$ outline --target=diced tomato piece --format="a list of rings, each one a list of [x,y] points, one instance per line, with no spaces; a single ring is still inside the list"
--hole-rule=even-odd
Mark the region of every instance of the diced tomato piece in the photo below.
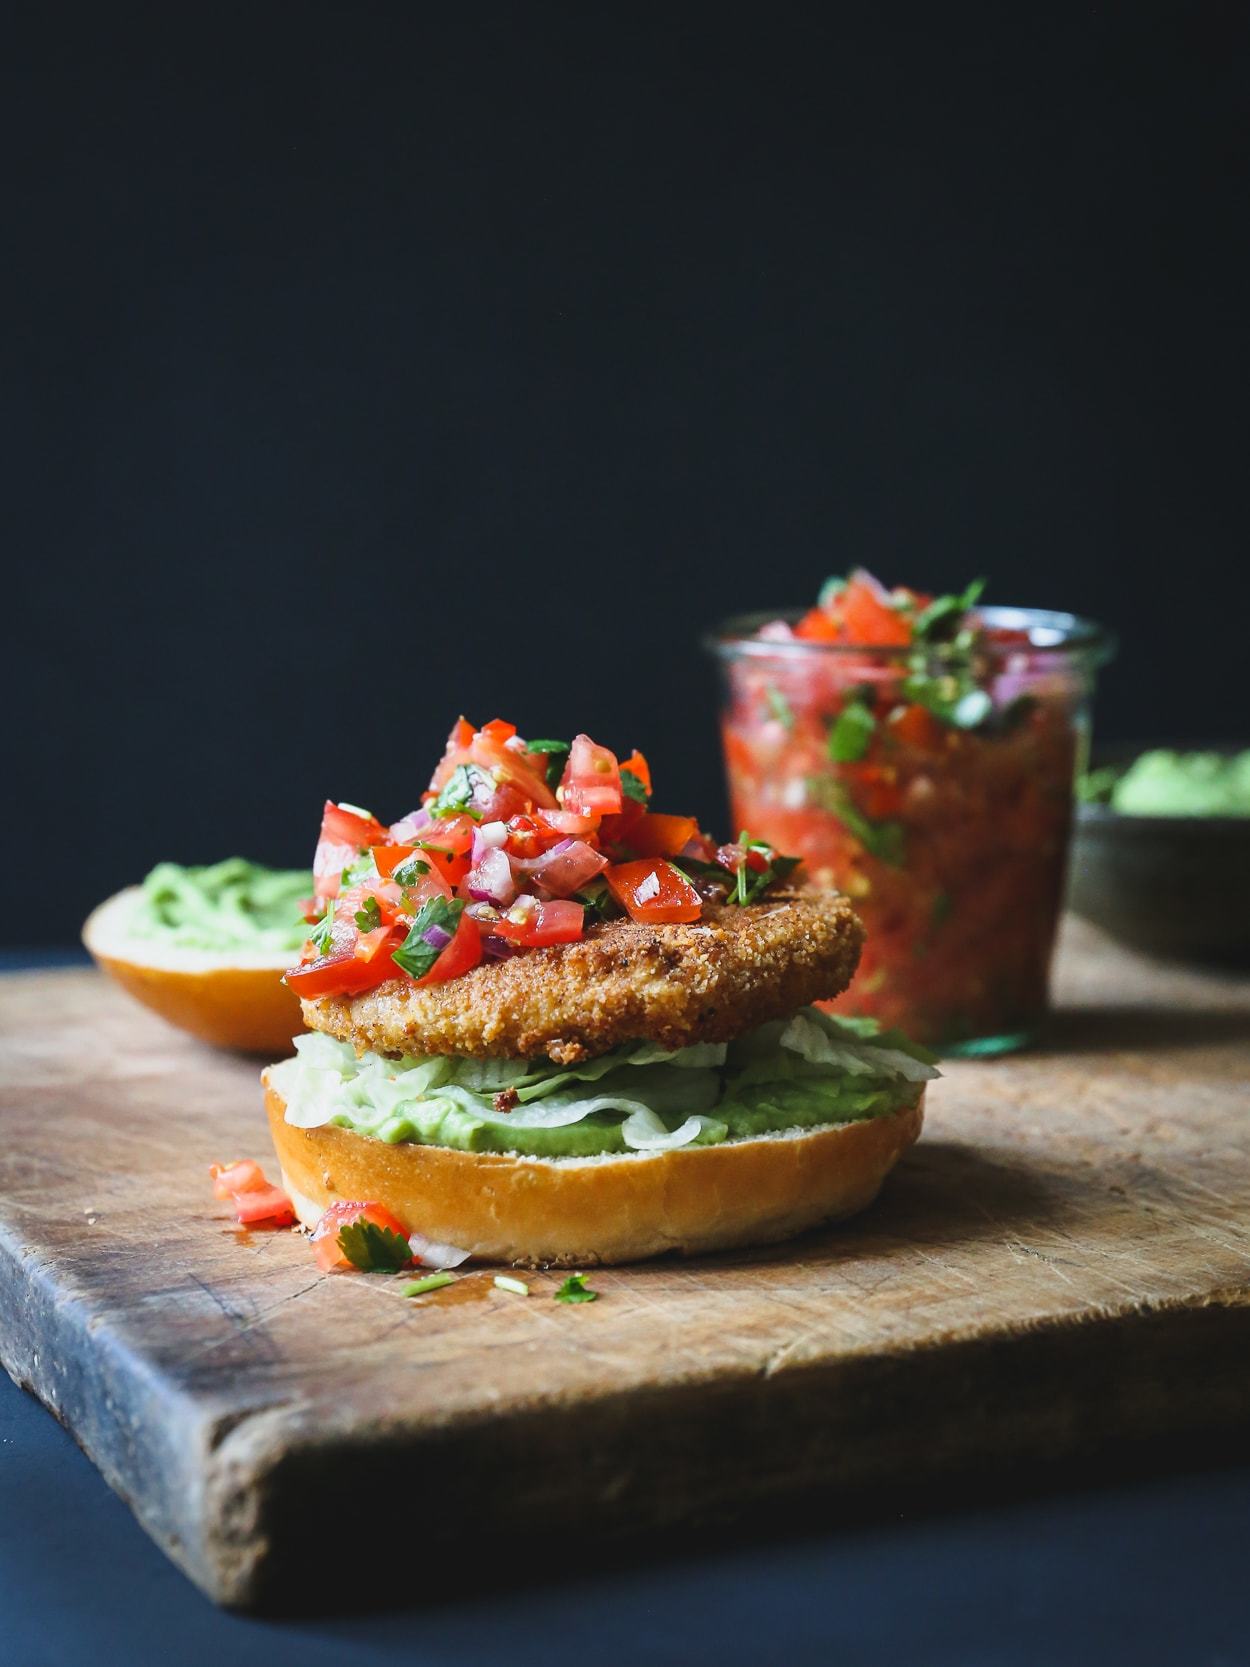
[[[588,838],[600,828],[600,818],[596,815],[584,815],[565,810],[549,810],[540,808],[535,811],[535,819],[559,837]]]
[[[903,803],[902,792],[893,777],[893,768],[872,764],[864,764],[847,771],[856,781],[855,799],[860,809],[873,821],[887,820],[898,815]]]
[[[457,815],[436,820],[421,830],[415,843],[417,853],[440,873],[451,889],[458,885],[471,866],[471,851],[476,823],[474,819],[466,815]]]
[[[563,807],[577,814],[593,814],[606,815],[620,812],[622,808],[622,793],[619,765],[615,755],[608,749],[595,743],[584,733],[574,738],[561,783]]]
[[[317,845],[313,862],[314,894],[316,901],[323,902],[338,895],[342,871],[354,861],[358,854],[355,846],[322,839]]]
[[[842,640],[843,634],[841,616],[819,607],[811,610],[800,619],[794,627],[794,635],[805,640],[833,642]]]
[[[407,1240],[408,1234],[402,1223],[380,1203],[340,1201],[328,1207],[314,1229],[311,1239],[317,1264],[322,1271],[351,1268],[352,1264],[342,1251],[338,1243],[338,1237],[343,1227],[353,1224],[363,1219],[378,1227],[396,1233]]]
[[[528,815],[512,816],[507,825],[506,849],[512,855],[525,859],[534,858],[557,839],[555,832],[539,823],[535,818]]]
[[[699,833],[698,824],[694,818],[646,812],[630,827],[625,842],[641,856],[673,856],[679,854],[690,840]]]
[[[371,847],[371,853],[375,867],[382,878],[389,880],[395,869],[416,853],[415,845],[388,844]]]
[[[605,878],[613,894],[632,919],[644,923],[690,922],[701,917],[702,902],[698,892],[687,878],[669,863],[654,857],[611,866],[605,873]]]
[[[930,751],[941,743],[942,737],[941,724],[928,709],[913,702],[893,713],[888,721],[888,734],[906,745]]]
[[[232,1199],[240,1223],[250,1224],[265,1221],[276,1227],[292,1223],[296,1217],[290,1200],[281,1188],[269,1182],[259,1164],[252,1160],[240,1160],[228,1165],[210,1165],[214,1194],[218,1199]]]
[[[417,988],[454,979],[478,965],[482,957],[481,934],[477,923],[466,913],[462,913],[455,934],[428,972],[414,982]]]
[[[482,727],[480,734],[501,745],[513,738],[517,733],[516,726],[504,720],[495,718]]]
[[[253,1160],[238,1160],[228,1165],[211,1164],[210,1173],[215,1197],[222,1200],[232,1197],[237,1192],[267,1188],[269,1184],[260,1165]]]
[[[644,806],[632,798],[623,795],[621,811],[603,816],[598,831],[598,844],[622,857],[633,848],[633,832],[647,814]]]
[[[528,948],[578,940],[584,933],[584,909],[582,905],[568,900],[540,900],[525,894],[490,927],[493,934],[521,947]]]
[[[535,912],[536,917],[526,942],[534,947],[580,940],[584,933],[584,906],[569,900],[557,900],[540,901]]]
[[[264,1221],[270,1222],[275,1226],[289,1225],[296,1220],[295,1211],[288,1196],[280,1187],[274,1185],[261,1189],[250,1189],[236,1195],[234,1200],[239,1223],[249,1225]]]
[[[456,855],[469,851],[472,845],[476,824],[475,819],[462,814],[437,819],[421,830],[416,845],[420,851],[438,850],[447,855]]]
[[[839,602],[847,641],[854,644],[876,647],[906,646],[911,640],[911,626],[905,617],[889,605],[888,596],[877,580],[861,568],[852,573]]]
[[[386,841],[388,831],[373,817],[362,817],[356,812],[326,800],[320,834],[313,862],[315,899],[321,902],[338,895],[341,872],[355,861],[363,848]]]
[[[352,993],[368,989],[400,974],[389,956],[402,942],[406,933],[402,927],[382,926],[372,932],[358,935],[354,943],[290,969],[285,976],[286,983],[299,996],[307,998],[333,993]]]
[[[302,918],[309,925],[315,924],[320,918],[322,911],[314,897],[299,900],[297,907]]]
[[[454,757],[459,761],[460,756],[466,753],[473,740],[475,732],[474,726],[462,715],[457,720],[450,731],[441,760],[431,784],[433,786],[441,773],[443,781],[451,773],[454,763],[444,772],[443,767]]]
[[[321,834],[323,840],[352,846],[357,852],[371,845],[384,842],[388,830],[374,817],[360,815],[356,811],[327,800],[324,807]]]
[[[648,796],[653,792],[652,777],[649,765],[645,757],[635,749],[627,760],[622,763],[621,770],[627,770],[638,779]]]

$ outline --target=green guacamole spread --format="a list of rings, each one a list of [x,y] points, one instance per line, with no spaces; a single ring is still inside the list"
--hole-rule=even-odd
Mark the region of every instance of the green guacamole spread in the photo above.
[[[1092,773],[1084,782],[1082,797],[1106,803],[1123,814],[1146,816],[1250,816],[1250,749],[1234,755],[1205,752],[1181,753],[1159,749],[1141,754],[1125,772],[1113,767]]]
[[[309,933],[298,904],[312,893],[313,881],[309,871],[274,871],[237,857],[210,866],[185,867],[169,862],[160,863],[147,875],[127,924],[128,935],[165,946],[213,952],[235,949],[297,954]]]
[[[286,1121],[305,1129],[332,1124],[390,1143],[413,1142],[465,1150],[563,1158],[652,1152],[866,1119],[913,1105],[925,1081],[938,1075],[929,1055],[896,1032],[878,1033],[872,1020],[839,1019],[809,1008],[787,1020],[767,1024],[730,1044],[698,1044],[673,1053],[638,1041],[571,1068],[549,1062],[406,1055],[397,1061],[369,1052],[358,1058],[350,1045],[318,1032],[296,1038],[297,1056],[270,1069],[270,1082],[286,1103]]]

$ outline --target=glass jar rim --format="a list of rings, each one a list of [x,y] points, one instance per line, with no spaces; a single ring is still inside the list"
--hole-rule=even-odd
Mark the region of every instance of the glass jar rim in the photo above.
[[[724,659],[744,655],[762,658],[801,657],[812,654],[833,656],[872,656],[887,660],[905,661],[921,647],[936,659],[951,649],[949,644],[882,646],[831,642],[802,638],[763,638],[758,634],[763,626],[780,621],[791,625],[811,609],[793,608],[735,615],[717,625],[703,639],[704,646]],[[976,617],[989,626],[1026,632],[1028,643],[1002,645],[1003,650],[1057,658],[1079,658],[1094,668],[1104,664],[1116,654],[1117,640],[1113,633],[1090,619],[1067,612],[1027,607],[991,605],[975,608]]]

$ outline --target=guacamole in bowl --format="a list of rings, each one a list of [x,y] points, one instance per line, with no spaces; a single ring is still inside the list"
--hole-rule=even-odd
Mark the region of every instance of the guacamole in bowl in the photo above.
[[[1163,957],[1230,966],[1250,966],[1250,749],[1233,746],[1201,748],[1134,748],[1105,756],[1079,783],[1069,900],[1074,910],[1127,945]]]

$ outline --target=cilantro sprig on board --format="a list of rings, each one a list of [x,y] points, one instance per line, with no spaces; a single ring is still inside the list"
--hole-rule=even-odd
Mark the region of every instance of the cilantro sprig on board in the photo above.
[[[394,1273],[412,1263],[413,1253],[407,1239],[392,1229],[362,1219],[342,1226],[337,1237],[338,1246],[351,1264],[360,1271]]]

